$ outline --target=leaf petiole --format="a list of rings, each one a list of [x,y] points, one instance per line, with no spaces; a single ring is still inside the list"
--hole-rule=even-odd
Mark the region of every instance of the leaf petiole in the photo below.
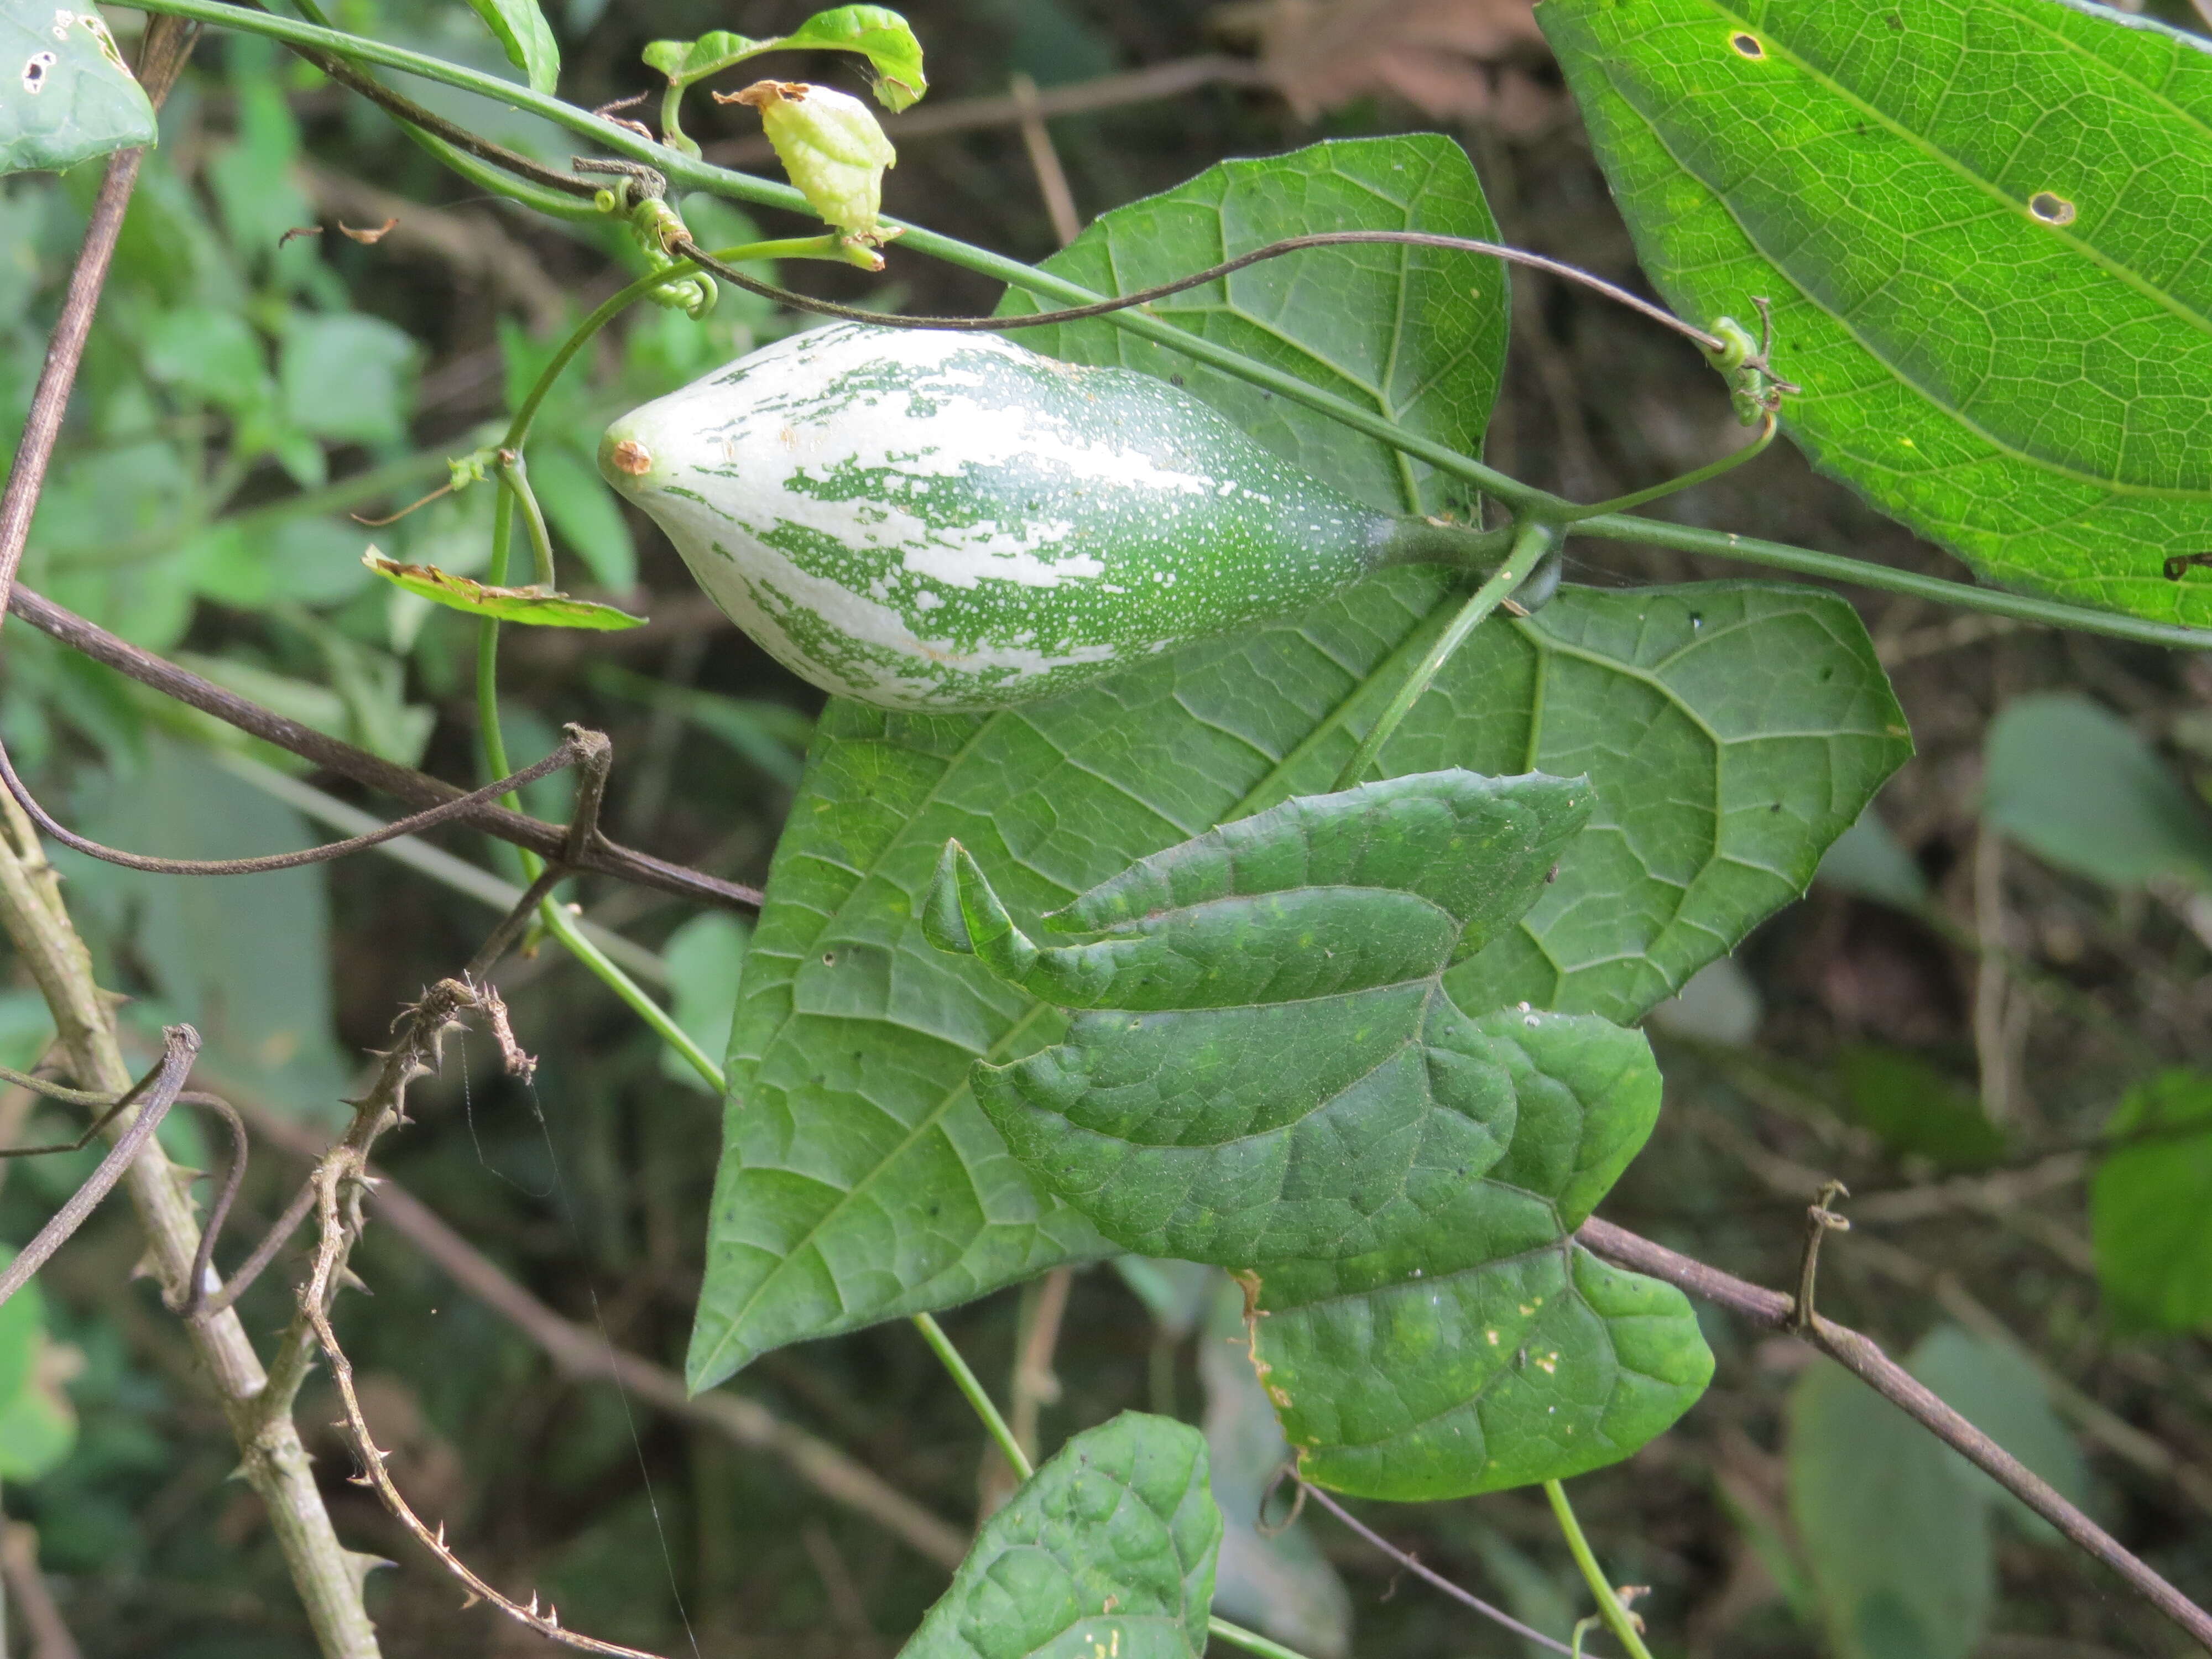
[[[975,1373],[931,1315],[924,1311],[912,1316],[912,1322],[980,1418],[1001,1453],[1019,1480],[1025,1481],[1034,1474],[1034,1467],[1001,1413]]]
[[[1520,526],[1506,560],[1467,602],[1385,708],[1340,774],[1333,787],[1339,792],[1358,783],[1385,744],[1474,629],[1523,584],[1558,545],[1559,533],[1552,523],[1531,519]]]
[[[1545,1480],[1544,1489],[1570,1549],[1599,1604],[1599,1616],[1633,1659],[1652,1659],[1644,1641],[1638,1623],[1607,1578],[1583,1532],[1559,1480]]]
[[[1764,413],[1759,430],[1752,441],[1732,453],[1685,474],[1650,487],[1600,502],[1581,507],[1566,514],[1538,511],[1547,522],[1562,526],[1577,524],[1588,520],[1618,514],[1683,491],[1714,479],[1757,458],[1771,445],[1779,428],[1776,415],[1771,410]]]

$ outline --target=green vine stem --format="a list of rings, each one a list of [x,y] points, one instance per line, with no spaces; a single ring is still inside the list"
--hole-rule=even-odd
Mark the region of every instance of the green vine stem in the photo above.
[[[1306,1659],[1306,1656],[1256,1632],[1216,1615],[1210,1618],[1208,1627],[1211,1634],[1231,1644],[1266,1659]]]
[[[1598,1603],[1599,1616],[1633,1659],[1652,1659],[1636,1622],[1604,1574],[1581,1528],[1561,1483],[1555,1480],[1544,1482],[1545,1492],[1571,1551]]]
[[[635,280],[593,309],[571,332],[542,369],[510,421],[501,447],[501,489],[495,509],[488,581],[494,586],[505,585],[516,507],[520,505],[529,526],[539,584],[550,590],[556,584],[552,553],[543,516],[529,488],[522,453],[536,416],[560,375],[595,335],[617,316],[671,280],[693,273],[698,268],[682,261]],[[606,985],[720,1094],[726,1088],[723,1071],[657,1002],[583,933],[566,905],[550,893],[538,908],[544,930]],[[498,620],[484,617],[478,623],[476,683],[480,762],[491,779],[510,775],[498,707]],[[815,257],[835,246],[834,237],[747,244],[716,255],[734,261],[774,257]],[[545,866],[535,854],[513,848],[526,884],[536,881]],[[520,808],[511,795],[506,804]]]
[[[395,46],[212,0],[135,0],[138,9],[230,27],[436,81],[548,118],[608,150],[653,166],[678,188],[703,191],[750,204],[811,216],[802,195],[794,188],[696,161],[560,100],[502,79]],[[1812,575],[2029,622],[2172,648],[2212,650],[2212,631],[1954,582],[1784,544],[1610,513],[1577,522],[1578,533],[1653,544]],[[1521,482],[1314,386],[1138,309],[1110,315],[1110,323],[1318,411],[1483,489],[1515,507],[1573,517],[1580,506]],[[887,217],[903,249],[939,258],[1066,305],[1090,304],[1104,297],[1064,279],[949,236]]]
[[[1474,629],[1518,589],[1558,546],[1558,531],[1548,522],[1532,520],[1520,526],[1506,560],[1463,605],[1381,714],[1337,778],[1334,787],[1337,792],[1350,788],[1359,781],[1385,744]]]
[[[1779,428],[1777,416],[1771,410],[1764,414],[1759,432],[1749,442],[1735,451],[1701,467],[1657,484],[1580,508],[1565,516],[1547,515],[1548,521],[1564,526],[1618,514],[1683,491],[1721,476],[1757,458],[1771,445]]]
[[[1035,1468],[978,1377],[930,1313],[914,1314],[911,1321],[977,1414],[1008,1464],[1023,1482],[1031,1478]]]

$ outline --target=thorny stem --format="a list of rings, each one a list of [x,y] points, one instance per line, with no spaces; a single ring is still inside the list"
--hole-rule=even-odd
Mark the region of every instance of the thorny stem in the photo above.
[[[1358,784],[1386,743],[1471,633],[1532,575],[1540,563],[1557,547],[1557,532],[1550,525],[1531,520],[1520,528],[1506,560],[1465,604],[1385,708],[1340,774],[1334,787],[1339,792]]]
[[[364,1562],[339,1544],[295,1426],[288,1414],[273,1418],[258,1408],[266,1374],[234,1312],[188,1322],[187,1328],[240,1446],[241,1471],[267,1507],[271,1526],[325,1659],[375,1659],[380,1649],[361,1597]],[[61,901],[58,878],[11,797],[0,800],[0,921],[48,1005],[76,1083],[114,1095],[131,1086],[111,1008],[96,990],[88,955]],[[0,601],[8,598],[143,153],[133,149],[111,157],[0,504]],[[149,1246],[149,1262],[173,1304],[188,1297],[201,1232],[174,1169],[157,1142],[148,1142],[131,1162],[125,1180]],[[142,83],[157,106],[181,68],[191,39],[191,30],[157,21],[148,29],[139,66]]]
[[[1543,1483],[1546,1494],[1575,1559],[1599,1605],[1599,1617],[1634,1659],[1652,1659],[1633,1616],[1602,1571],[1581,1528],[1561,1483],[1553,1479]]]

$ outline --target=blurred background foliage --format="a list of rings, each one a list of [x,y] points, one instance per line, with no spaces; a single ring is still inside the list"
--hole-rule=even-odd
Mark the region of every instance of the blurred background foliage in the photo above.
[[[1921,751],[1831,856],[1814,891],[1653,1017],[1670,1107],[1608,1212],[1753,1279],[1790,1281],[1810,1194],[1833,1176],[1859,1194],[1823,1265],[1823,1308],[1863,1328],[2200,1601],[2212,1595],[2212,665],[1861,594]],[[470,573],[487,558],[490,491],[470,489],[374,530],[489,434],[568,323],[637,270],[619,233],[539,222],[469,194],[368,107],[260,41],[210,37],[163,111],[23,569],[27,585],[289,715],[450,778],[471,773],[470,623],[371,580],[362,549]],[[1510,239],[1633,283],[1632,253],[1522,0],[916,0],[935,91],[893,129],[892,212],[1031,258],[1085,218],[1233,156],[1341,135],[1442,128],[1468,144]],[[597,1383],[579,1383],[389,1226],[371,1226],[344,1320],[372,1418],[416,1504],[499,1583],[552,1593],[571,1626],[672,1652],[888,1655],[945,1584],[944,1570],[766,1456]],[[1930,1659],[2166,1652],[2172,1638],[1993,1487],[1804,1349],[1712,1322],[1721,1371],[1707,1401],[1627,1466],[1577,1482],[1586,1524],[1674,1650]],[[308,1654],[305,1624],[180,1334],[133,1275],[132,1222],[112,1205],[0,1318],[0,1468],[11,1599],[49,1594],[85,1654],[257,1656]],[[797,325],[732,290],[704,324],[641,307],[606,334],[544,411],[530,463],[572,587],[653,617],[624,635],[511,630],[503,657],[518,764],[580,720],[615,738],[614,833],[672,859],[757,882],[792,793],[816,697],[720,622],[651,527],[623,513],[591,466],[605,419]],[[500,976],[538,1074],[533,1089],[500,1079],[487,1044],[461,1045],[387,1150],[389,1171],[536,1296],[618,1346],[667,1363],[683,1352],[720,1107],[595,981],[550,950]],[[514,874],[508,850],[448,834],[335,866],[222,882],[154,878],[65,856],[69,897],[141,1040],[185,1018],[208,1038],[201,1072],[263,1125],[234,1238],[274,1217],[304,1167],[279,1144],[328,1130],[399,1006],[469,955]],[[1131,1405],[1204,1424],[1229,1520],[1221,1608],[1322,1658],[1498,1652],[1505,1645],[1322,1520],[1267,1540],[1251,1523],[1280,1442],[1234,1339],[1236,1301],[1211,1271],[1132,1261],[988,1299],[946,1323],[1049,1448]],[[210,857],[306,846],[380,805],[14,628],[0,656],[0,728],[46,799],[89,834],[145,852]],[[1594,498],[1687,468],[1735,440],[1723,389],[1683,345],[1567,287],[1517,272],[1513,365],[1487,459],[1534,483]],[[769,1356],[731,1385],[963,1525],[1006,1486],[965,1408],[903,1324]],[[1511,1494],[1370,1516],[1425,1561],[1564,1637],[1581,1594],[1540,1498]],[[359,1489],[313,1387],[301,1408],[343,1536],[403,1565],[373,1581],[372,1604],[393,1656],[550,1651],[455,1594]],[[0,184],[0,403],[19,425],[99,169]],[[1688,520],[1953,574],[1939,555],[1781,453],[1660,508]],[[579,897],[704,1046],[721,1052],[747,923],[595,882]],[[556,0],[567,96],[588,106],[645,88],[647,38],[787,27],[809,8],[781,0]],[[501,51],[459,0],[340,0],[341,25],[505,74]],[[884,276],[809,266],[818,291],[886,307],[985,311],[987,284],[896,251]],[[25,1239],[90,1165],[94,1153],[0,1165],[0,1238]],[[564,167],[553,128],[435,88],[409,88],[434,107]],[[1613,584],[1712,574],[1681,556],[1581,546],[1570,580]],[[20,971],[0,994],[0,1059],[29,1064],[50,1034]],[[744,112],[699,108],[694,130],[716,160],[772,168]],[[73,1134],[58,1112],[16,1091],[0,1097],[0,1139]],[[735,208],[695,197],[684,210],[709,246],[750,236]],[[183,1112],[163,1132],[196,1168],[223,1158]],[[281,1273],[244,1304],[264,1333],[288,1311]],[[1048,144],[1018,125],[1018,78],[1035,85]],[[565,784],[548,779],[532,806],[560,817]]]

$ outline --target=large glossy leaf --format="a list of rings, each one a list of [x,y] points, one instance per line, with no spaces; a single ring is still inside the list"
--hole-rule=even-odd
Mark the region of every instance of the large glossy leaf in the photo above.
[[[152,144],[155,138],[155,118],[150,102],[127,66],[106,24],[94,8],[57,7],[47,0],[0,0],[0,174],[32,170],[59,170],[119,149]]]
[[[1206,1443],[1196,1430],[1161,1417],[1127,1413],[1071,1439],[986,1523],[947,1590],[902,1651],[903,1659],[1196,1659],[1204,1653],[1222,1521],[1208,1488]]]
[[[1144,860],[1043,921],[1048,929],[1097,933],[1091,943],[1039,947],[1014,925],[965,851],[950,845],[924,914],[930,938],[1073,1014],[1065,1042],[1016,1065],[975,1066],[970,1085],[1018,1158],[1121,1246],[1239,1267],[1251,1301],[1251,1353],[1310,1479],[1376,1498],[1437,1499],[1572,1474],[1629,1454],[1673,1422],[1704,1388],[1713,1363],[1679,1291],[1602,1268],[1568,1240],[1646,1139],[1659,1111],[1660,1079],[1643,1037],[1594,1017],[1462,1009],[1443,988],[1444,966],[1518,918],[1591,809],[1588,781],[1443,771],[1294,799]]]
[[[730,1101],[689,1375],[705,1387],[771,1347],[955,1302],[1110,1246],[1023,1172],[966,1090],[972,1060],[1018,1059],[1056,1040],[1059,1016],[923,940],[915,914],[944,842],[957,837],[992,869],[1017,916],[1036,915],[1152,852],[1298,793],[1325,790],[1458,599],[1439,572],[1408,569],[1371,582],[1300,618],[1182,653],[1065,697],[990,716],[920,717],[832,701],[776,855],[732,1036]],[[1571,589],[1533,618],[1481,629],[1382,752],[1384,774],[1442,769],[1589,775],[1598,797],[1591,823],[1529,915],[1449,977],[1462,1006],[1517,1002],[1632,1021],[1804,886],[1825,848],[1910,750],[1902,719],[1855,612],[1832,595],[1767,584],[1717,584],[1610,595]],[[1410,307],[1374,281],[1372,248],[1333,265],[1299,255],[1297,294],[1263,317],[1285,362],[1341,392],[1337,356],[1392,364],[1385,406],[1402,422],[1465,448],[1478,443],[1504,338],[1502,320],[1471,339],[1459,330],[1483,310],[1408,259]],[[1478,235],[1487,223],[1463,157],[1440,140],[1343,143],[1236,168],[1234,246],[1291,228],[1407,220],[1354,162],[1409,193],[1426,227]],[[1250,399],[1176,357],[1140,364],[1179,374],[1267,441],[1382,505],[1407,506],[1420,482],[1376,445],[1279,400]],[[1248,339],[1263,326],[1225,308],[1189,320]],[[1286,208],[1252,231],[1260,205],[1312,198],[1313,226]],[[1077,276],[1102,281],[1081,241],[1060,257]],[[1159,199],[1109,214],[1086,236],[1102,239]],[[1193,214],[1219,249],[1223,216]],[[1267,164],[1282,169],[1273,195],[1258,184]]]
[[[1301,791],[1325,790],[1398,677],[1433,635],[1439,578],[1404,572],[1290,624],[1195,650],[1054,702],[986,717],[918,717],[831,702],[775,862],[732,1034],[731,1099],[690,1371],[697,1387],[719,1379],[766,1348],[957,1300],[1108,1247],[1080,1217],[1038,1191],[975,1105],[965,1081],[974,1059],[1018,1059],[1057,1039],[1059,1015],[926,943],[915,916],[944,841],[957,837],[994,871],[1016,915],[1040,915],[1148,854]],[[1807,884],[1820,854],[1908,751],[1901,720],[1854,611],[1832,595],[1758,583],[1611,593],[1571,589],[1532,619],[1480,630],[1384,750],[1385,770],[1586,773],[1597,792],[1592,818],[1533,909],[1446,979],[1461,1006],[1492,1009],[1512,1001],[1632,1021]]]
[[[1780,0],[1547,0],[1539,15],[1561,58],[1648,270],[1676,307],[1701,322],[1772,296],[1781,373],[1806,388],[1786,409],[1790,430],[1820,464],[1999,580],[2082,602],[2203,624],[2212,622],[2212,574],[2168,581],[2163,562],[2212,544],[2212,273],[2194,233],[2212,187],[2212,58],[2203,40],[2079,0],[1891,0],[1869,6]]]

